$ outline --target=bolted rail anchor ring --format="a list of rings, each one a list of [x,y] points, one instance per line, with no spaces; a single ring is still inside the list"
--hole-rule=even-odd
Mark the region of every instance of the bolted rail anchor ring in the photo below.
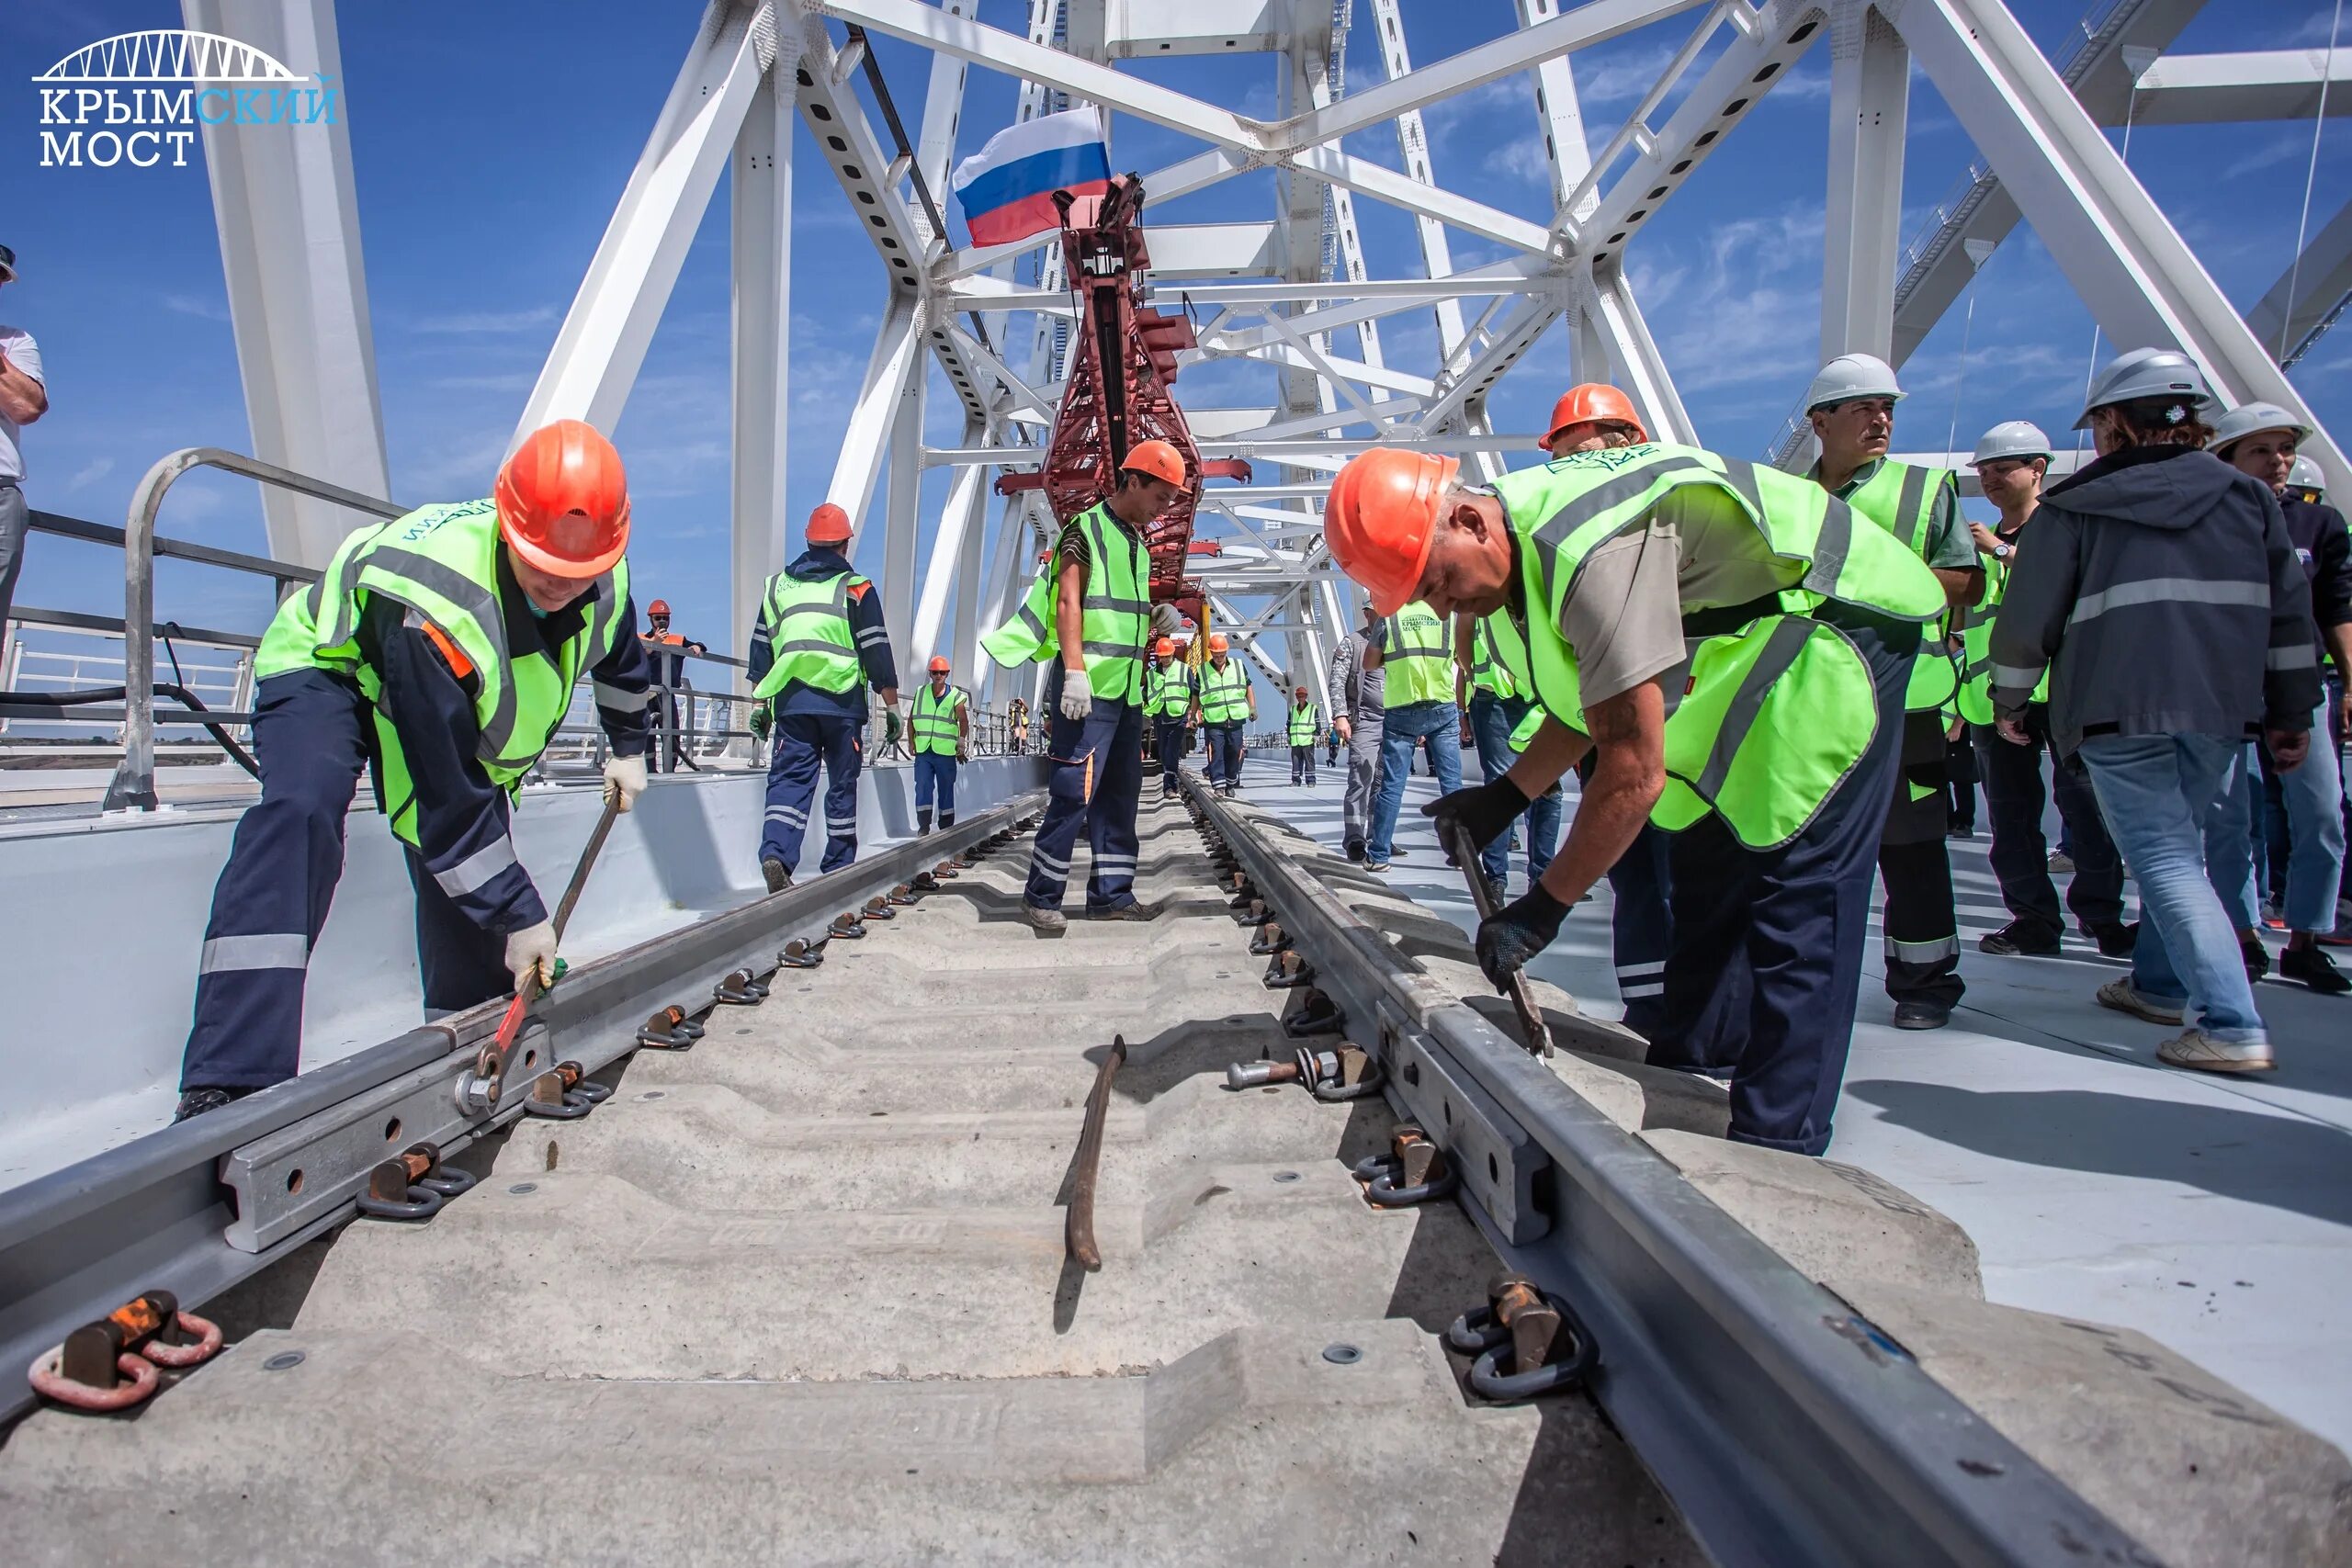
[[[1490,1401],[1511,1404],[1581,1384],[1598,1360],[1598,1351],[1589,1333],[1563,1299],[1542,1291],[1524,1276],[1505,1272],[1488,1284],[1488,1303],[1456,1319],[1445,1334],[1450,1348],[1473,1359],[1468,1379],[1475,1393]]]

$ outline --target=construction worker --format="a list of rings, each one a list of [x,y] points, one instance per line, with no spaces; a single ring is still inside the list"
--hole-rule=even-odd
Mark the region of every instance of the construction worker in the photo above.
[[[1246,724],[1258,717],[1254,690],[1241,663],[1230,657],[1228,638],[1223,634],[1212,633],[1208,640],[1209,657],[1198,671],[1198,704],[1206,755],[1205,772],[1209,784],[1229,797],[1238,791]]]
[[[1317,781],[1315,750],[1321,725],[1319,707],[1310,700],[1308,687],[1297,684],[1294,689],[1292,705],[1287,714],[1286,733],[1291,750],[1293,784],[1313,785]]]
[[[1415,750],[1425,742],[1442,794],[1459,790],[1461,776],[1460,732],[1467,717],[1455,699],[1453,624],[1427,604],[1416,601],[1385,614],[1368,642],[1367,665],[1384,672],[1384,709],[1380,774],[1366,847],[1365,865],[1370,871],[1385,871],[1398,853],[1392,843]]]
[[[679,764],[693,765],[684,753],[681,730],[679,693],[691,691],[691,682],[686,670],[686,655],[707,656],[706,647],[670,631],[672,611],[665,600],[656,599],[647,608],[648,629],[640,640],[645,644],[656,695],[650,708],[667,743],[651,750],[657,770],[666,753],[668,770],[674,771]]]
[[[1026,755],[1029,749],[1029,707],[1026,700],[1016,696],[1010,700],[1007,706],[1007,716],[1012,753],[1016,755]]]
[[[1176,796],[1187,721],[1196,708],[1192,668],[1178,658],[1175,639],[1162,637],[1154,643],[1152,666],[1146,674],[1146,709],[1154,728],[1154,748],[1163,781],[1163,799]]]
[[[1980,951],[1999,955],[2054,956],[2060,953],[2064,921],[2059,897],[2050,875],[2042,826],[2047,804],[2041,760],[2051,750],[2046,677],[2021,718],[2030,745],[2011,745],[1997,738],[1990,695],[1990,643],[1997,610],[2008,585],[2020,538],[2039,503],[2052,450],[2047,434],[2029,422],[1996,424],[1977,443],[1971,461],[1984,496],[2000,513],[1993,529],[1971,524],[1971,535],[1985,565],[1986,586],[1980,603],[1961,615],[1962,667],[1957,706],[1976,747],[1991,826],[1990,862],[2011,919],[2006,926],[1979,939]],[[2050,786],[2075,852],[2075,872],[2065,899],[2083,930],[2107,956],[2129,956],[2135,934],[2122,920],[2123,868],[2086,775],[2061,763],[2051,768]]]
[[[1341,639],[1332,657],[1329,683],[1338,709],[1334,721],[1335,733],[1348,747],[1349,769],[1342,806],[1343,851],[1350,862],[1362,862],[1365,856],[1373,807],[1379,784],[1385,710],[1385,676],[1378,667],[1368,662],[1372,637],[1378,630],[1382,619],[1368,604],[1362,608],[1362,627]]]
[[[970,726],[968,693],[949,684],[950,660],[935,655],[928,661],[928,680],[918,689],[911,705],[910,726],[913,749],[914,795],[920,833],[928,834],[933,828],[933,802],[935,794],[938,828],[953,827],[956,819],[955,793],[960,762],[968,759]]]
[[[1956,695],[1957,681],[1945,628],[1929,628],[1906,693],[1901,781],[1893,786],[1878,864],[1886,892],[1883,918],[1884,985],[1898,1029],[1930,1029],[1943,1026],[1966,988],[1958,972],[1959,937],[1947,840],[1950,827],[1946,707]],[[1900,464],[1887,459],[1895,404],[1904,395],[1890,367],[1873,356],[1855,353],[1831,360],[1815,378],[1806,396],[1807,415],[1822,452],[1809,477],[1903,542],[1935,572],[1954,609],[1976,603],[1984,592],[1984,572],[1960,512],[1956,477],[1949,470]]]
[[[756,735],[775,729],[760,858],[764,883],[771,894],[789,887],[800,859],[820,765],[827,780],[824,806],[826,840],[820,873],[830,873],[854,861],[857,848],[857,783],[866,708],[862,686],[878,692],[893,725],[898,719],[897,673],[880,604],[870,581],[854,572],[844,549],[853,536],[850,518],[830,501],[813,509],[806,526],[804,553],[766,582],[746,660],[755,699],[765,703],[751,721]]]
[[[362,767],[372,769],[379,807],[403,847],[415,894],[418,955],[428,1019],[554,980],[557,940],[546,904],[516,856],[509,824],[513,797],[565,715],[579,677],[593,674],[597,715],[614,753],[604,768],[605,798],[626,811],[644,787],[649,671],[628,596],[629,506],[622,461],[604,436],[582,422],[562,421],[529,434],[500,469],[492,499],[424,507],[349,536],[334,554],[321,581],[282,603],[257,651],[254,745],[263,793],[239,821],[207,927],[175,1121],[208,1111],[298,1073],[306,968],[343,868],[345,818]]]
[[[1146,652],[1152,645],[1148,557],[1141,532],[1191,485],[1184,457],[1164,440],[1137,442],[1120,461],[1114,491],[1064,525],[1048,565],[1014,615],[983,641],[990,656],[1005,666],[1053,659],[1046,699],[1050,705],[1046,750],[1052,766],[1047,809],[1035,835],[1022,910],[1024,920],[1043,933],[1061,931],[1070,855],[1081,829],[1088,834],[1092,861],[1087,894],[1087,913],[1093,919],[1146,919],[1152,915],[1135,899]]]
[[[1667,972],[1665,1029],[1684,1032],[1725,994],[1742,998],[1731,1099],[1732,1138],[1815,1155],[1826,1147],[1853,1018],[1868,919],[1868,874],[1896,764],[1902,694],[1924,623],[1944,613],[1946,595],[1919,560],[1804,479],[1692,448],[1662,446],[1567,456],[1479,487],[1463,484],[1453,457],[1379,447],[1351,460],[1334,479],[1324,516],[1332,558],[1390,615],[1419,600],[1438,614],[1486,616],[1497,655],[1544,712],[1524,751],[1500,779],[1446,795],[1424,809],[1484,848],[1591,749],[1597,763],[1565,841],[1536,886],[1481,923],[1476,945],[1482,970],[1499,987],[1555,939],[1570,908],[1627,848],[1651,813],[1710,850],[1689,863],[1701,897],[1682,902],[1685,861],[1678,855],[1675,949]],[[1666,715],[1668,685],[1680,695],[1670,723]]]
[[[1465,653],[1455,676],[1466,716],[1466,734],[1476,749],[1484,779],[1489,781],[1500,776],[1519,756],[1512,736],[1533,711],[1532,700],[1520,694],[1510,674],[1494,656],[1484,619],[1457,614],[1454,626],[1455,646]],[[1557,784],[1531,801],[1524,816],[1529,884],[1534,886],[1552,858],[1557,840],[1564,803],[1564,793]],[[1481,869],[1498,903],[1505,901],[1510,834],[1507,833],[1487,845],[1481,855]]]

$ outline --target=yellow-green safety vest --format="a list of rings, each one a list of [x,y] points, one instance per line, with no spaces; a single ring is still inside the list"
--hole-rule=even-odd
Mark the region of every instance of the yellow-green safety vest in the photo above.
[[[950,683],[942,694],[934,694],[933,684],[926,679],[917,690],[911,707],[911,728],[915,752],[954,756],[960,738],[956,714],[968,703],[967,694]]]
[[[1141,703],[1144,692],[1145,653],[1149,641],[1148,557],[1142,540],[1111,515],[1106,503],[1099,502],[1072,520],[1087,543],[1089,566],[1080,604],[1082,655],[1091,694],[1098,699]],[[1004,666],[1047,660],[1060,652],[1054,612],[1060,558],[1057,546],[1045,570],[1011,618],[983,639],[983,649]]]
[[[1471,682],[1473,688],[1504,699],[1517,695],[1517,686],[1510,672],[1495,657],[1486,617],[1475,622],[1472,649]]]
[[[754,698],[771,698],[796,679],[819,691],[840,694],[856,690],[863,675],[849,611],[851,591],[868,580],[847,571],[827,578],[804,581],[781,571],[768,580],[763,592],[763,611],[775,662],[754,688]]]
[[[1414,704],[1453,701],[1455,694],[1453,628],[1451,620],[1440,617],[1425,602],[1415,601],[1383,621],[1385,634],[1382,650],[1385,708],[1393,709]]]
[[[1989,559],[1985,561],[1986,587],[1981,602],[1960,614],[1961,664],[1956,709],[1963,719],[1973,725],[1992,725],[1996,716],[1990,698],[1991,678],[1990,637],[2011,570],[2009,563]],[[2030,699],[2037,704],[2049,701],[2049,671],[2046,666]]]
[[[1809,480],[1693,448],[1645,446],[1570,456],[1503,476],[1495,485],[1518,541],[1526,619],[1507,609],[1487,619],[1495,654],[1544,712],[1579,730],[1584,720],[1575,655],[1559,632],[1561,613],[1586,557],[1684,484],[1709,483],[1734,496],[1775,555],[1804,566],[1798,585],[1780,594],[1780,609],[1731,632],[1702,638],[1691,658],[1685,692],[1665,727],[1668,788],[1653,816],[1663,828],[1685,828],[1713,808],[1746,845],[1774,848],[1800,833],[1868,750],[1880,719],[1870,669],[1844,634],[1807,614],[1827,598],[1901,619],[1929,622],[1944,610],[1942,585],[1880,528],[1856,526],[1853,511]]]
[[[1204,723],[1241,722],[1248,718],[1248,675],[1238,660],[1228,657],[1222,671],[1212,661],[1204,663],[1197,672],[1201,684],[1200,700]]]
[[[320,580],[281,604],[254,656],[256,680],[303,668],[323,669],[353,679],[372,704],[379,703],[383,682],[356,644],[357,630],[368,601],[378,595],[395,601],[447,636],[473,665],[476,677],[477,760],[494,784],[515,792],[569,709],[573,687],[630,629],[620,625],[629,581],[625,558],[594,582],[579,631],[551,650],[517,659],[508,649],[499,591],[500,535],[494,501],[483,500],[421,508],[345,539]],[[399,839],[417,844],[414,787],[393,727],[379,706],[375,722],[379,803]],[[641,695],[615,694],[606,705],[641,706]]]
[[[1939,496],[1949,491],[1957,508],[1957,479],[1952,471],[1882,460],[1870,479],[1846,497],[1847,503],[1885,529],[1924,561],[1930,547],[1929,532]],[[1915,712],[1939,708],[1953,700],[1960,681],[1947,641],[1949,626],[1931,627],[1915,660],[1905,694],[1905,709]]]
[[[1147,713],[1159,718],[1182,718],[1189,712],[1192,699],[1193,671],[1182,660],[1171,659],[1165,670],[1155,665],[1147,668],[1145,707]]]
[[[1317,707],[1311,702],[1296,705],[1289,711],[1287,724],[1288,743],[1293,746],[1311,746],[1316,740],[1319,728]]]

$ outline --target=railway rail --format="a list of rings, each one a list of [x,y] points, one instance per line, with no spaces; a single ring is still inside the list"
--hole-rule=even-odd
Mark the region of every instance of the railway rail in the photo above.
[[[229,1345],[121,1417],[40,1408],[0,1445],[0,1509],[16,1561],[631,1561],[1944,1563],[2321,1561],[2343,1502],[2272,1483],[2258,1519],[2226,1479],[2167,1500],[2066,1451],[2101,1419],[2155,1426],[2217,1472],[2285,1453],[2298,1431],[2136,1335],[2019,1335],[2058,1321],[2009,1313],[2013,1366],[1984,1371],[1973,1252],[1955,1226],[1865,1172],[1724,1144],[1721,1090],[1634,1061],[1638,1043],[1536,985],[1555,1055],[1532,1056],[1456,931],[1255,810],[1193,793],[1144,810],[1138,893],[1158,914],[1040,938],[1016,918],[1033,797],[576,971],[558,987],[492,1115],[454,1092],[502,1010],[486,1007],[0,1198],[0,1332],[16,1364],[153,1287],[221,1325]]]

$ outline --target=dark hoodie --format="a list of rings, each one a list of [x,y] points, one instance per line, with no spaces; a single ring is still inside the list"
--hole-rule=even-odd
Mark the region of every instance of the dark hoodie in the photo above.
[[[2200,449],[2159,445],[2129,448],[2101,458],[2045,493],[2021,544],[1990,641],[1994,705],[2005,717],[2019,715],[2048,666],[2052,736],[2062,755],[2075,751],[2086,735],[2205,734],[2236,738],[2255,727],[2305,730],[2322,693],[2311,637],[2311,590],[2270,488]]]

